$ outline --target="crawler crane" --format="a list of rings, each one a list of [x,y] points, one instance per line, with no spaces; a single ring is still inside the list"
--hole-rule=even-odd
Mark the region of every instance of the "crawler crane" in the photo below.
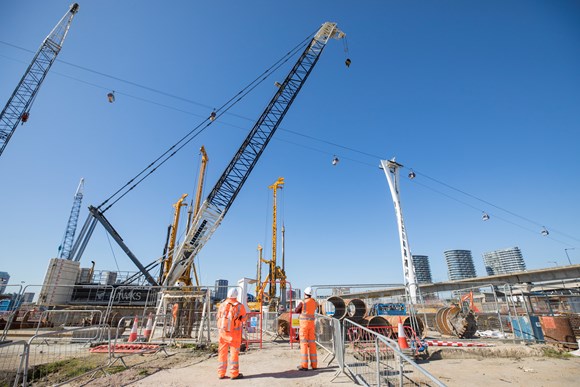
[[[67,35],[72,21],[79,8],[78,4],[74,3],[50,33],[44,40],[42,44],[13,93],[8,102],[0,114],[0,155],[2,154],[8,143],[15,131],[19,123],[24,123],[28,120],[31,107],[37,95],[39,89],[48,72],[60,51]]]
[[[277,89],[276,93],[242,144],[210,193],[203,203],[186,236],[176,252],[172,265],[162,285],[172,286],[181,276],[213,234],[223,219],[277,128],[288,111],[292,103],[316,64],[328,41],[332,38],[341,39],[346,35],[337,28],[337,24],[328,22],[323,24],[282,83]]]

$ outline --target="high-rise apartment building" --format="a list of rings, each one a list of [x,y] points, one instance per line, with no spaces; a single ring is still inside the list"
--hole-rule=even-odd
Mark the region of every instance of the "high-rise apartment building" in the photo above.
[[[218,300],[223,300],[227,298],[228,286],[228,280],[223,279],[219,279],[215,281],[215,298]]]
[[[8,272],[0,271],[0,294],[4,293],[5,290],[10,278],[10,276]]]
[[[433,283],[432,278],[429,261],[428,256],[424,255],[412,255],[415,272],[418,284],[422,284]]]
[[[448,269],[448,276],[449,280],[459,280],[463,279],[476,277],[476,273],[473,261],[472,254],[470,250],[449,250],[444,252],[445,257]]]
[[[526,268],[521,251],[518,247],[513,247],[511,248],[503,249],[485,253],[483,255],[484,262],[487,274],[490,275],[507,274],[526,270]]]

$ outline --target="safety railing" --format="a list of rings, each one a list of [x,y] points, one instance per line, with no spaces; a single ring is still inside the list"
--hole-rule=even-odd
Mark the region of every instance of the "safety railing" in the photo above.
[[[39,334],[42,329],[43,332],[70,329],[77,327],[98,326],[102,318],[103,311],[99,310],[82,310],[60,309],[42,311],[37,322],[35,334]]]
[[[26,341],[22,340],[20,341],[9,342],[0,344],[0,386],[18,386],[23,376],[25,357],[28,345]]]
[[[339,367],[339,372],[343,372],[344,368],[342,331],[340,321],[334,318],[316,313],[316,323],[315,327],[316,333],[316,339],[317,345],[323,349],[327,354],[325,358],[320,362],[322,363],[326,362],[328,367],[335,360]]]
[[[262,346],[262,312],[248,312],[246,322],[244,326],[243,337],[243,342],[245,342],[247,347],[253,344],[258,345],[261,350]]]
[[[389,386],[394,385],[403,386],[407,385],[420,386],[446,386],[438,380],[401,351],[396,341],[390,339],[375,331],[366,328],[348,319],[343,319],[343,336],[344,369],[357,383],[367,386]]]
[[[61,331],[38,334],[29,339],[24,351],[21,372],[23,376],[22,386],[33,385],[42,383],[53,385],[67,383],[90,374],[94,374],[103,369],[109,364],[109,354],[93,354],[89,352],[90,345],[99,342],[103,336],[105,341],[110,343],[109,329],[105,326],[98,327],[84,327]]]

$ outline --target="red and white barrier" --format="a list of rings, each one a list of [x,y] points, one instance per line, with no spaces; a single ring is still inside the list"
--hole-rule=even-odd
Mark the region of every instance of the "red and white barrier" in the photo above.
[[[493,344],[473,342],[460,342],[452,341],[430,340],[425,340],[425,342],[428,346],[453,347],[491,347],[495,345]]]

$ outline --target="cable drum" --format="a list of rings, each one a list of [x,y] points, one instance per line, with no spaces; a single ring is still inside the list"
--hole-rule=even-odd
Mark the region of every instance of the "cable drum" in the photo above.
[[[322,310],[323,314],[341,320],[345,318],[347,313],[347,310],[345,302],[341,297],[335,296],[330,296],[322,305]]]

